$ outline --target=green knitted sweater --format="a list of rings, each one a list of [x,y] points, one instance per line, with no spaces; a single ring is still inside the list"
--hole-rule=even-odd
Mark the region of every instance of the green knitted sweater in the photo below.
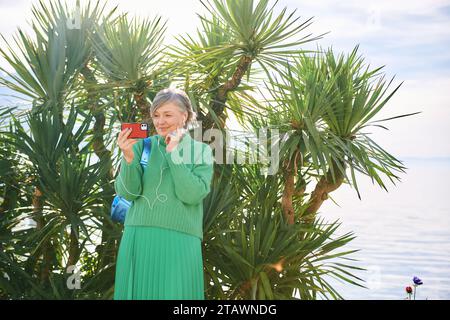
[[[124,226],[156,226],[184,232],[198,237],[203,241],[203,200],[210,191],[210,186],[213,173],[213,161],[212,150],[208,145],[192,139],[187,132],[176,147],[170,152],[166,152],[166,144],[163,137],[158,135],[151,136],[151,150],[147,166],[144,173],[140,163],[143,146],[143,138],[133,145],[134,158],[131,163],[127,163],[125,159],[121,160],[120,172],[114,184],[116,193],[128,200],[133,200],[133,204],[126,216]]]

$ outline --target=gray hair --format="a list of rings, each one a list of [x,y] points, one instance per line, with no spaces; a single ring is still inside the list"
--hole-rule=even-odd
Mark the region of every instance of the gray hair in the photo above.
[[[180,110],[188,113],[188,117],[185,124],[184,128],[187,129],[189,124],[195,124],[197,115],[193,110],[190,100],[187,94],[183,90],[172,88],[167,88],[159,91],[154,98],[152,104],[150,108],[150,115],[153,116],[154,112],[160,107],[169,102],[175,103],[180,109]]]

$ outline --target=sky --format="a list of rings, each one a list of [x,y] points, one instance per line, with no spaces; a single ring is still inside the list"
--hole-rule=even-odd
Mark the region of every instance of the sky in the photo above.
[[[327,33],[323,38],[305,47],[313,49],[318,45],[324,48],[332,47],[335,53],[348,53],[359,44],[359,52],[372,67],[384,66],[384,71],[388,80],[395,76],[391,89],[403,82],[402,86],[386,106],[377,116],[375,120],[387,118],[402,114],[420,112],[420,114],[383,123],[390,131],[375,127],[365,128],[376,142],[397,158],[450,158],[450,145],[448,141],[450,120],[450,0],[431,0],[423,1],[413,0],[379,1],[349,0],[336,1],[328,0],[306,1],[280,0],[276,6],[278,11],[285,7],[291,12],[296,9],[296,14],[302,22],[313,16],[313,24],[304,32],[316,35]],[[193,33],[200,24],[196,13],[204,13],[205,10],[199,0],[154,0],[150,1],[128,0],[126,1],[109,1],[108,5],[119,4],[119,9],[141,17],[153,17],[158,14],[167,20],[166,44],[175,43],[175,35]],[[9,40],[18,27],[29,30],[27,23],[31,16],[31,4],[37,1],[17,0],[0,0],[0,33]],[[7,68],[5,61],[0,59],[0,65]]]

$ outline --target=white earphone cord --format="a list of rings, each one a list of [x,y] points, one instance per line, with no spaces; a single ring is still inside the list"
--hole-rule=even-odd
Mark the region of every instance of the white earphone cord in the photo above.
[[[135,194],[129,191],[126,187],[121,178],[120,173],[119,174],[118,178],[120,181],[122,185],[128,193],[139,197],[140,196],[146,199],[150,209],[153,210],[154,205],[156,200],[160,201],[162,203],[166,202],[168,198],[166,194],[162,193],[158,195],[158,190],[162,182],[162,176],[163,170],[167,169],[169,167],[164,167],[163,169],[161,165],[160,170],[160,180],[156,189],[156,197],[151,206],[149,200],[146,196],[142,195]],[[158,149],[162,156],[163,156],[159,146],[159,139],[157,139],[158,141]]]

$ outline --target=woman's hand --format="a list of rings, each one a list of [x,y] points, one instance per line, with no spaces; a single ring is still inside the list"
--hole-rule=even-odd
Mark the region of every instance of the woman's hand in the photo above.
[[[132,162],[134,158],[133,145],[139,141],[136,139],[128,139],[128,137],[132,131],[131,128],[127,128],[120,132],[118,136],[117,142],[120,149],[122,150],[123,156],[127,162],[127,163],[131,163]]]
[[[177,128],[177,130],[175,131],[173,131],[168,134],[167,135],[165,139],[166,145],[167,143],[166,150],[167,152],[171,152],[178,144],[179,142],[182,138],[185,133],[185,130],[182,128]]]

